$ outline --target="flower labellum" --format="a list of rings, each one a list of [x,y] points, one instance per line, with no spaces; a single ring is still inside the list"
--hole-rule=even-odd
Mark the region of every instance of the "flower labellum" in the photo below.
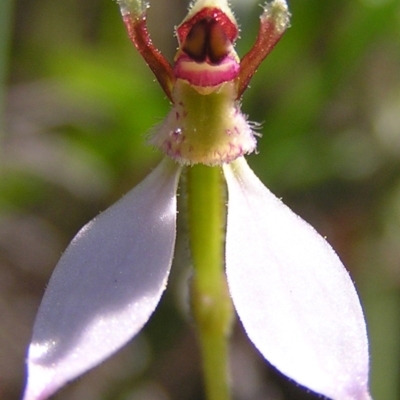
[[[325,239],[270,192],[253,173],[243,156],[256,150],[256,140],[252,127],[240,110],[240,99],[255,71],[289,27],[289,13],[285,0],[272,0],[264,5],[257,39],[251,50],[240,60],[234,47],[238,34],[238,25],[226,0],[196,0],[177,31],[179,47],[172,66],[153,44],[147,29],[146,16],[147,2],[139,0],[118,0],[130,38],[153,72],[173,106],[164,121],[154,129],[150,142],[166,155],[163,161],[142,183],[84,227],[73,240],[59,261],[51,278],[38,312],[28,353],[28,380],[23,400],[45,400],[68,382],[103,361],[123,346],[140,331],[155,309],[166,286],[174,252],[177,213],[176,204],[178,181],[183,167],[189,168],[198,163],[219,168],[223,173],[228,193],[225,260],[228,289],[237,313],[249,338],[264,357],[283,373],[301,385],[335,400],[371,400],[368,387],[369,360],[366,327],[358,296],[347,272],[338,257]]]

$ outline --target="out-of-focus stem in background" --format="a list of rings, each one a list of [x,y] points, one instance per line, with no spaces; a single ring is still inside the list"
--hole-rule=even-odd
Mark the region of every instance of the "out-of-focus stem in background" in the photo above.
[[[0,5],[0,140],[4,129],[5,100],[6,96],[6,83],[8,70],[9,50],[13,17],[13,0],[1,0]]]

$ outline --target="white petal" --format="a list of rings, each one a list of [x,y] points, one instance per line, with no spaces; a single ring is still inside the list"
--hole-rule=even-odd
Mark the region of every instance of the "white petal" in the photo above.
[[[312,227],[295,214],[269,191],[260,181],[242,158],[224,167],[229,196],[226,247],[226,265],[229,288],[238,314],[249,337],[265,358],[284,374],[312,390],[336,400],[369,399],[368,388],[368,346],[364,319],[359,300],[349,275],[331,247]]]
[[[28,381],[24,399],[29,400],[45,399],[70,380],[98,364],[125,344],[142,328],[153,312],[165,288],[172,260],[176,234],[176,193],[180,167],[166,158],[145,180],[114,205],[82,228],[62,256],[52,276],[38,312],[28,356]]]

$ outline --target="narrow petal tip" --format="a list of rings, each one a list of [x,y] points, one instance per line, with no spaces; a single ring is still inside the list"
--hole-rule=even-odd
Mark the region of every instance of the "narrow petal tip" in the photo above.
[[[48,398],[57,391],[59,387],[53,384],[52,379],[54,375],[53,371],[51,369],[42,367],[31,362],[28,366],[29,374],[29,378],[22,400],[44,400]]]

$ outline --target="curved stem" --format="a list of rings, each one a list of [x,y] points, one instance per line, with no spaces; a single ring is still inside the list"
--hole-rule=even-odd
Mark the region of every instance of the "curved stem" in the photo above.
[[[228,338],[230,334],[233,317],[233,309],[230,297],[228,292],[224,270],[224,247],[226,214],[224,181],[221,168],[196,165],[187,169],[187,183],[189,232],[191,253],[195,272],[193,280],[191,297],[193,313],[198,330],[203,360],[206,391],[208,400],[227,400],[231,399],[228,372]]]

